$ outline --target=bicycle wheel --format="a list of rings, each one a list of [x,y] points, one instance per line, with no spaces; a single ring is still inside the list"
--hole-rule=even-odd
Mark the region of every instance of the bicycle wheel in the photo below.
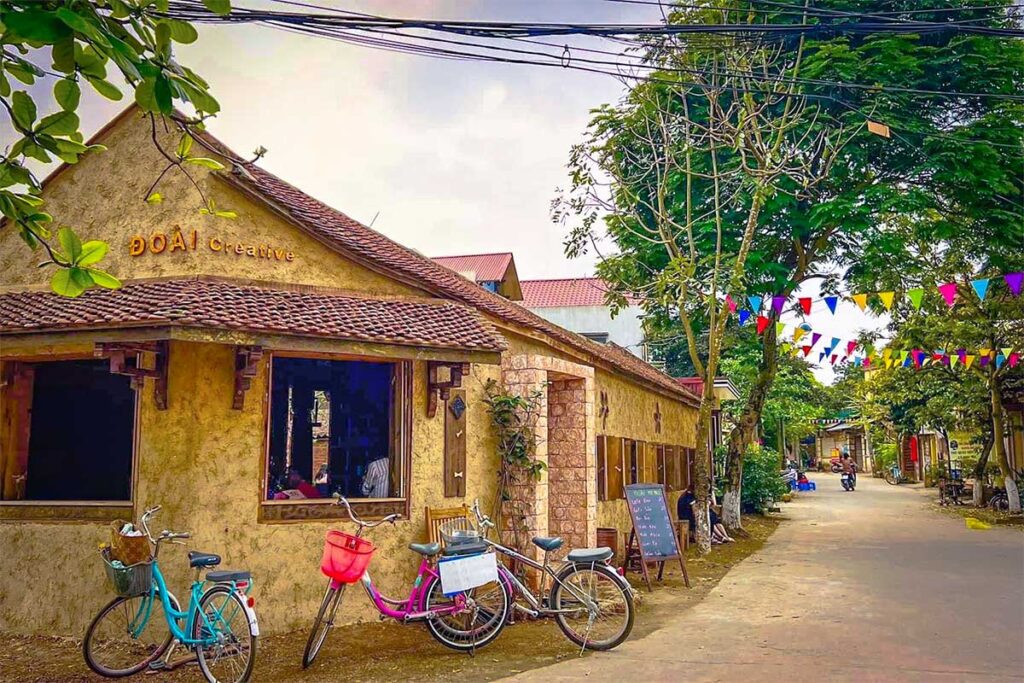
[[[473,589],[464,593],[472,602],[473,607],[461,613],[434,617],[427,620],[427,627],[433,637],[446,647],[463,652],[483,647],[493,641],[504,627],[511,607],[511,598],[505,585],[499,580]],[[444,596],[439,577],[430,578],[426,590],[426,611],[450,607],[454,604],[454,597]]]
[[[209,683],[243,683],[249,679],[254,666],[258,636],[250,626],[246,609],[241,596],[228,585],[216,585],[204,593],[199,602],[198,608],[200,613],[195,615],[191,638],[207,642],[196,646],[199,667]]]
[[[593,650],[609,650],[622,643],[630,634],[634,621],[634,606],[631,592],[624,588],[614,570],[602,564],[589,565],[570,565],[561,571],[551,590],[549,605],[556,611],[555,619],[564,634],[576,645]],[[588,608],[584,598],[592,603],[595,608],[593,612]]]
[[[105,606],[90,623],[83,641],[83,653],[86,663],[93,672],[105,677],[124,677],[138,673],[162,656],[171,643],[172,637],[160,597],[154,596],[117,597]],[[179,609],[179,604],[173,594],[167,593],[173,609]]]
[[[329,579],[327,589],[316,617],[306,645],[303,657],[302,668],[308,668],[313,662],[317,656],[330,630],[334,624],[334,617],[341,602],[347,584],[339,584]]]

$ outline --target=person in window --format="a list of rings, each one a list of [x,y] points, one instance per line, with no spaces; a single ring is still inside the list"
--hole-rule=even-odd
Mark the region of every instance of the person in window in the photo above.
[[[364,497],[373,498],[387,498],[389,485],[389,461],[387,457],[383,457],[374,460],[369,463],[361,487],[361,491]]]
[[[295,468],[289,470],[287,482],[288,488],[279,492],[274,495],[274,499],[279,500],[286,499],[318,498],[322,497],[318,489],[307,481],[302,476]]]

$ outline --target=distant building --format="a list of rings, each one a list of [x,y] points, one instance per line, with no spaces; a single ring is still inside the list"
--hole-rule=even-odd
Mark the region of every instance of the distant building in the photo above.
[[[523,294],[518,277],[513,255],[509,252],[489,254],[437,257],[431,260],[456,272],[491,292],[496,293],[512,301],[523,301]]]
[[[600,278],[578,278],[534,280],[522,280],[523,305],[542,317],[560,326],[578,333],[600,343],[613,343],[626,349],[643,360],[647,360],[648,356],[642,322],[643,311],[639,305],[633,303],[618,311],[614,318],[606,301],[608,287]]]
[[[735,400],[739,398],[739,394],[735,386],[728,377],[716,377],[713,386],[714,403],[712,407],[712,420],[709,447],[712,452],[723,442],[725,429],[722,417],[722,402]],[[678,377],[675,381],[698,396],[702,396],[704,387],[702,377]]]

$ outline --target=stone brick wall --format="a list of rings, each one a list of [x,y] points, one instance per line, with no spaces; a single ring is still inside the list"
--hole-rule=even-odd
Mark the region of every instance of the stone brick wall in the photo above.
[[[586,547],[589,541],[587,484],[590,472],[587,449],[585,380],[581,379],[552,379],[548,386],[548,477],[549,481],[548,502],[548,530],[550,535],[565,538],[563,549],[552,557],[561,557],[571,548]]]

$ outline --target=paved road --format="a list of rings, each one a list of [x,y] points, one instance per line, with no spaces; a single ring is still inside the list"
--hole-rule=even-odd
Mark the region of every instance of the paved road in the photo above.
[[[926,492],[861,476],[857,492],[841,492],[837,476],[817,474],[818,491],[784,507],[792,521],[783,524],[761,551],[733,569],[704,601],[646,638],[629,641],[611,653],[566,662],[523,674],[517,680],[681,681],[1024,681],[1024,534],[1012,529],[966,530],[963,520],[926,509]]]

